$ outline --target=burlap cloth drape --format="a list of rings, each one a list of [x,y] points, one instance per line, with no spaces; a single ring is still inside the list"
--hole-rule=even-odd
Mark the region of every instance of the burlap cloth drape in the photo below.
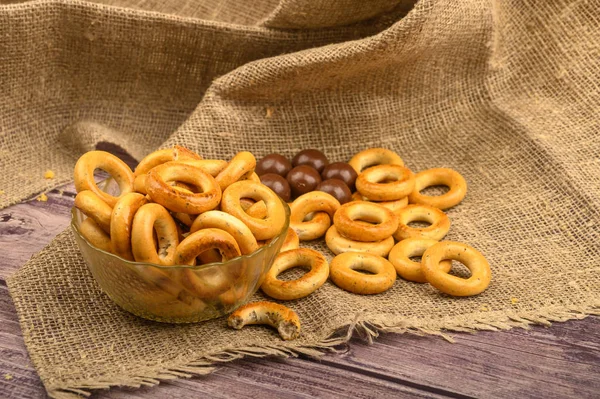
[[[70,179],[76,158],[102,140],[119,144],[138,159],[157,147],[180,143],[211,157],[229,157],[242,148],[262,155],[275,150],[289,155],[306,147],[322,148],[333,160],[346,160],[353,153],[370,145],[396,149],[413,170],[443,166],[459,169],[470,185],[466,201],[449,212],[453,224],[448,238],[469,243],[488,256],[494,275],[491,287],[479,297],[459,299],[444,297],[428,286],[398,281],[389,293],[368,297],[351,295],[328,284],[308,298],[289,304],[301,315],[304,332],[300,340],[286,343],[269,329],[228,330],[223,319],[195,325],[166,325],[143,321],[117,308],[98,288],[82,262],[70,233],[65,231],[8,280],[32,360],[51,396],[61,398],[112,385],[154,384],[163,379],[210,372],[216,363],[244,356],[311,354],[345,341],[348,336],[331,334],[342,327],[372,336],[380,330],[436,334],[561,321],[598,312],[600,305],[600,132],[598,113],[600,102],[600,27],[597,1],[422,0],[415,5],[396,0],[358,1],[263,0],[259,1],[212,0],[175,2],[107,0],[112,5],[46,0],[0,6],[0,206],[5,207]],[[45,169],[54,169],[58,178],[50,182],[42,178]]]

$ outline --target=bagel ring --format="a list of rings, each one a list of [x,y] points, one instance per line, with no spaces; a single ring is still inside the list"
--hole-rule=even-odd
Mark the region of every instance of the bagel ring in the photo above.
[[[136,262],[142,262],[153,263],[161,265],[174,265],[175,251],[179,243],[177,225],[169,213],[163,206],[153,203],[149,203],[141,206],[134,215],[131,232],[131,241],[132,253]],[[158,251],[154,244],[153,234],[156,229],[158,240]]]
[[[476,295],[482,292],[488,287],[491,280],[491,270],[489,264],[485,258],[480,252],[465,244],[451,241],[446,241],[437,243],[425,251],[422,258],[422,270],[428,282],[437,289],[449,295],[458,296],[471,296]],[[466,279],[451,275],[444,271],[440,266],[440,262],[447,259],[456,260],[464,264],[471,272],[471,276]]]
[[[147,194],[146,186],[147,174],[142,174],[135,177],[133,186],[135,191],[143,194]],[[188,184],[176,181],[168,181],[167,183],[175,189],[184,192],[197,193],[198,191],[196,188]]]
[[[384,240],[392,235],[398,229],[398,218],[394,212],[374,202],[360,201],[352,201],[341,206],[334,216],[333,221],[338,232],[345,237],[355,241],[371,242]],[[365,223],[358,220],[370,222],[376,224]]]
[[[261,290],[267,295],[275,299],[282,300],[292,300],[302,298],[308,296],[322,286],[326,281],[329,275],[329,266],[327,261],[323,255],[319,252],[308,248],[299,248],[279,253],[266,275],[264,280],[261,286]],[[277,279],[277,276],[285,271],[295,267],[309,268],[308,272],[299,278],[291,281],[284,281]]]
[[[388,260],[392,263],[399,275],[406,280],[421,283],[426,283],[427,281],[422,270],[422,262],[411,261],[410,257],[422,256],[426,250],[437,243],[439,241],[425,238],[408,238],[401,241],[393,247],[389,254]],[[446,274],[450,271],[453,263],[449,260],[444,260],[439,263],[441,268]]]
[[[253,154],[247,151],[243,151],[236,154],[229,163],[215,178],[221,189],[224,190],[233,183],[241,179],[244,175],[249,174],[251,175],[256,166],[256,160]]]
[[[290,225],[296,232],[300,240],[304,241],[316,239],[324,235],[331,223],[331,219],[340,207],[340,203],[336,198],[327,193],[319,191],[312,191],[299,196],[291,205]],[[305,221],[308,215],[316,211],[311,220]]]
[[[181,146],[176,145],[172,148],[164,149],[155,151],[149,154],[141,160],[135,170],[134,178],[147,173],[154,167],[167,162],[183,160],[202,160],[201,156],[186,148]]]
[[[389,209],[395,213],[399,210],[407,206],[408,204],[408,197],[405,197],[398,200],[390,201],[371,201],[376,203]],[[367,197],[362,196],[359,192],[355,192],[352,196],[352,201],[370,201]]]
[[[180,281],[184,288],[198,298],[208,301],[212,301],[216,300],[218,296],[229,290],[232,286],[232,282],[228,278],[223,269],[217,265],[214,265],[196,270],[192,269],[182,269],[182,274],[180,278]]]
[[[147,174],[141,174],[136,176],[135,175],[133,186],[134,191],[146,195],[147,193],[145,186],[146,184]]]
[[[242,328],[246,325],[259,324],[265,324],[277,329],[281,337],[285,340],[292,340],[299,337],[301,327],[298,315],[292,310],[282,305],[271,302],[263,301],[248,304],[239,308],[229,316],[227,321],[229,326],[238,330]]]
[[[259,248],[256,240],[250,229],[239,219],[225,212],[213,210],[200,214],[194,221],[190,228],[190,233],[207,228],[215,228],[223,230],[230,234],[234,238],[238,245],[242,255],[246,255],[254,252]]]
[[[192,185],[177,181],[172,181],[167,183],[172,186],[172,187],[181,191],[185,193],[185,192],[192,193],[198,193],[199,191],[196,187],[192,186]]]
[[[87,216],[95,221],[97,225],[103,229],[106,233],[110,233],[111,215],[113,211],[112,207],[107,204],[100,197],[90,190],[83,190],[76,195],[74,202],[74,206]]]
[[[394,245],[394,240],[392,236],[380,241],[370,242],[363,242],[350,240],[340,235],[335,226],[331,226],[327,231],[325,238],[326,243],[329,249],[336,255],[346,252],[364,252],[374,254],[382,257],[386,257]]]
[[[178,162],[182,163],[199,168],[200,169],[212,176],[215,177],[227,166],[227,162],[223,160],[205,159],[198,160],[194,159],[186,159]]]
[[[86,190],[90,190],[93,192],[111,207],[115,205],[119,197],[124,195],[133,191],[134,176],[131,170],[127,164],[114,155],[104,151],[89,151],[81,156],[76,163],[74,171],[74,179],[76,191],[79,192]],[[94,181],[94,173],[95,169],[101,169],[107,172],[118,184],[120,191],[120,195],[116,197],[109,194],[101,190]]]
[[[295,231],[295,230],[290,227],[289,228],[281,248],[280,251],[281,252],[299,248],[299,238]]]
[[[393,201],[401,199],[411,194],[415,186],[415,178],[413,173],[406,167],[397,165],[378,165],[369,168],[361,173],[356,180],[356,189],[364,196],[373,201]],[[389,179],[390,183],[381,183]]]
[[[246,284],[237,284],[232,287],[227,291],[219,295],[218,298],[222,305],[229,307],[234,306],[245,300],[247,297],[249,292],[248,291],[249,286]]]
[[[113,249],[115,254],[130,261],[134,260],[131,243],[132,226],[134,217],[140,207],[147,203],[147,199],[144,195],[137,193],[129,193],[119,199],[112,211],[110,227],[110,237]]]
[[[193,224],[194,221],[196,216],[181,212],[174,212],[172,215],[173,217],[186,226],[189,227]]]
[[[265,202],[261,200],[259,201],[254,201],[250,199],[242,198],[240,202],[242,208],[249,216],[254,217],[259,219],[263,219],[266,217],[267,213]]]
[[[260,177],[253,171],[255,170],[251,170],[240,177],[239,180],[251,180],[256,182],[260,182]]]
[[[452,207],[460,203],[466,195],[467,191],[467,184],[463,176],[454,170],[447,168],[436,168],[418,172],[415,177],[415,186],[413,191],[409,196],[410,203],[427,205],[444,210]],[[436,185],[443,185],[449,187],[449,191],[444,194],[437,196],[430,196],[419,193],[420,191],[428,187]]]
[[[296,227],[297,232],[305,239],[302,240],[309,240],[319,238],[323,236],[331,225],[331,218],[327,212],[321,211],[315,211],[307,214],[302,223]]]
[[[88,217],[77,227],[80,233],[91,245],[104,251],[112,253],[113,251],[110,236],[92,219]]]
[[[332,261],[330,267],[330,276],[333,282],[339,287],[347,291],[357,294],[365,295],[382,293],[392,287],[396,279],[396,271],[391,263],[384,258],[373,254],[365,253],[347,252],[337,255]],[[355,270],[364,270],[374,274],[371,275],[361,273]]]
[[[242,180],[231,184],[223,193],[221,204],[221,209],[226,212],[236,217],[249,227],[257,240],[267,240],[272,238],[281,232],[285,225],[286,221],[286,213],[283,202],[280,199],[271,189],[259,183],[249,180]],[[267,210],[267,216],[263,219],[256,218],[247,214],[242,208],[240,202],[240,198],[250,198],[256,201],[264,200]]]
[[[436,208],[425,205],[409,205],[397,212],[398,220],[398,228],[393,236],[398,241],[413,237],[420,238],[427,238],[439,241],[448,233],[450,226],[450,220],[444,212]],[[419,228],[409,226],[408,223],[417,221],[424,221],[432,224],[430,226]]]
[[[242,255],[233,235],[223,230],[215,228],[206,228],[195,232],[191,234],[178,245],[175,257],[177,264],[182,264],[193,265],[197,257],[204,253],[210,253],[217,249],[222,258],[221,261],[224,262]],[[216,265],[211,267],[195,270],[187,268],[182,270],[182,279],[181,281],[185,288],[189,290],[201,299],[216,299],[216,297],[231,288],[234,284],[233,278],[229,274],[225,268]]]
[[[168,162],[155,167],[148,173],[146,181],[146,189],[152,200],[164,206],[168,209],[174,212],[181,212],[191,214],[199,214],[217,207],[221,198],[221,191],[214,178],[202,170],[193,166],[178,162]],[[181,181],[198,187],[203,191],[200,193],[193,193],[173,187],[167,183],[169,181]]]
[[[377,165],[388,164],[404,166],[404,162],[399,156],[399,155],[392,151],[384,148],[372,148],[361,151],[354,155],[348,163],[353,167],[358,174],[367,168]]]
[[[173,161],[177,161],[185,159],[197,159],[199,160],[204,159],[200,155],[193,151],[185,147],[178,145],[174,145],[173,149]]]
[[[255,181],[253,182],[261,182],[260,179],[260,178],[254,171],[248,175],[247,173],[243,178],[243,179]]]
[[[193,232],[178,245],[175,252],[175,263],[178,265],[193,265],[196,257],[200,254],[211,249],[218,249],[223,258],[222,261],[227,261],[241,255],[241,251],[234,237],[229,233],[221,229],[215,228],[204,228],[204,229]]]

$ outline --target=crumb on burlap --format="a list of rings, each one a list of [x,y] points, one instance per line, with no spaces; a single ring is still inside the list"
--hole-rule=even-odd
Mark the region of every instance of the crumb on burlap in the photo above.
[[[483,304],[480,309],[483,311],[488,311],[490,310],[489,305],[485,304]]]
[[[518,298],[514,297],[513,296],[510,300],[512,304],[515,304],[519,302]]]
[[[271,118],[273,116],[274,110],[274,109],[270,107],[266,107],[266,108],[265,112],[266,110],[265,117],[267,118]]]
[[[1,190],[0,191],[0,195],[6,194],[5,193],[5,191]]]
[[[12,380],[13,378],[14,377],[10,374],[6,373],[5,375],[4,373],[4,379],[7,380]]]
[[[42,202],[46,202],[48,199],[47,195],[44,193],[42,193],[38,198],[37,196],[36,200]]]
[[[54,171],[50,170],[46,170],[44,174],[44,178],[47,179],[52,179],[56,176],[55,175]]]

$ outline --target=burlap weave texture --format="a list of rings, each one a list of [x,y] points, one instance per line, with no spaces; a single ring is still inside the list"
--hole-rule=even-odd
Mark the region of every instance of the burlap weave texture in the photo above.
[[[453,224],[448,239],[467,242],[484,253],[492,265],[493,281],[489,289],[479,297],[458,299],[441,295],[430,287],[399,280],[387,294],[366,297],[349,294],[328,283],[310,297],[289,303],[302,318],[304,332],[300,340],[285,344],[269,329],[228,330],[223,319],[195,325],[173,326],[142,321],[118,309],[99,289],[81,260],[70,232],[64,232],[8,280],[30,354],[50,395],[59,397],[112,385],[132,385],[209,371],[216,362],[248,355],[308,353],[343,342],[347,337],[330,338],[334,330],[350,326],[372,336],[378,330],[439,334],[446,331],[508,328],[538,322],[560,321],[598,312],[600,285],[600,157],[600,129],[595,115],[600,104],[600,30],[593,2],[546,1],[422,0],[406,15],[409,3],[379,0],[369,9],[361,1],[341,0],[337,10],[330,1],[275,1],[243,2],[207,0],[199,3],[173,2],[170,10],[162,2],[109,2],[129,9],[82,2],[42,1],[0,6],[0,168],[0,206],[8,206],[54,184],[69,181],[76,158],[100,141],[114,141],[137,158],[161,146],[183,144],[209,157],[227,158],[242,149],[261,155],[274,151],[290,155],[303,148],[320,148],[333,160],[344,160],[365,147],[382,146],[397,150],[412,170],[446,166],[460,171],[470,184],[466,201],[448,212]],[[41,174],[50,167],[57,172],[58,180],[45,182]],[[310,245],[328,251],[321,242]]]

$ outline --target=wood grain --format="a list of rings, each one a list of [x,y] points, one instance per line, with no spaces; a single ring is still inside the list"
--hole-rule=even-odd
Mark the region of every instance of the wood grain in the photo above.
[[[281,397],[314,397],[333,398],[341,395],[365,398],[374,397],[390,398],[395,397],[442,397],[388,380],[325,365],[306,359],[246,359],[226,364],[211,375],[187,380],[179,380],[162,383],[155,387],[143,387],[139,390],[127,389],[98,390],[92,397],[101,398],[124,398],[128,397],[163,398],[170,396],[180,398],[196,398],[203,395],[210,397],[245,398],[254,396]],[[0,288],[0,323],[1,327],[0,340],[0,398],[36,398],[45,396],[42,385],[27,355],[14,309],[6,288],[3,284]],[[12,380],[4,380],[6,374],[11,374]]]
[[[35,200],[15,205],[0,211],[0,249],[4,257],[0,262],[0,278],[4,279],[30,258],[34,254],[40,250],[60,232],[70,224],[70,209],[74,200],[68,195],[61,195],[57,192],[48,192],[48,202],[40,202]]]
[[[371,346],[354,338],[344,354],[326,356],[319,360],[301,357],[294,359],[245,359],[222,365],[216,372],[209,376],[163,383],[156,387],[144,387],[138,390],[118,388],[94,393],[95,398],[156,397],[174,397],[189,398],[202,396],[239,398],[253,396],[282,397],[472,397],[599,397],[600,388],[600,318],[590,317],[585,320],[554,324],[551,328],[535,327],[528,331],[517,329],[506,332],[482,332],[474,335],[456,334],[457,344],[451,344],[439,338],[384,334]],[[73,197],[72,188],[66,187],[61,191],[48,193],[48,202],[29,201],[0,211],[0,269],[0,398],[32,398],[45,397],[44,390],[27,354],[14,308],[6,287],[5,278],[69,224]]]

